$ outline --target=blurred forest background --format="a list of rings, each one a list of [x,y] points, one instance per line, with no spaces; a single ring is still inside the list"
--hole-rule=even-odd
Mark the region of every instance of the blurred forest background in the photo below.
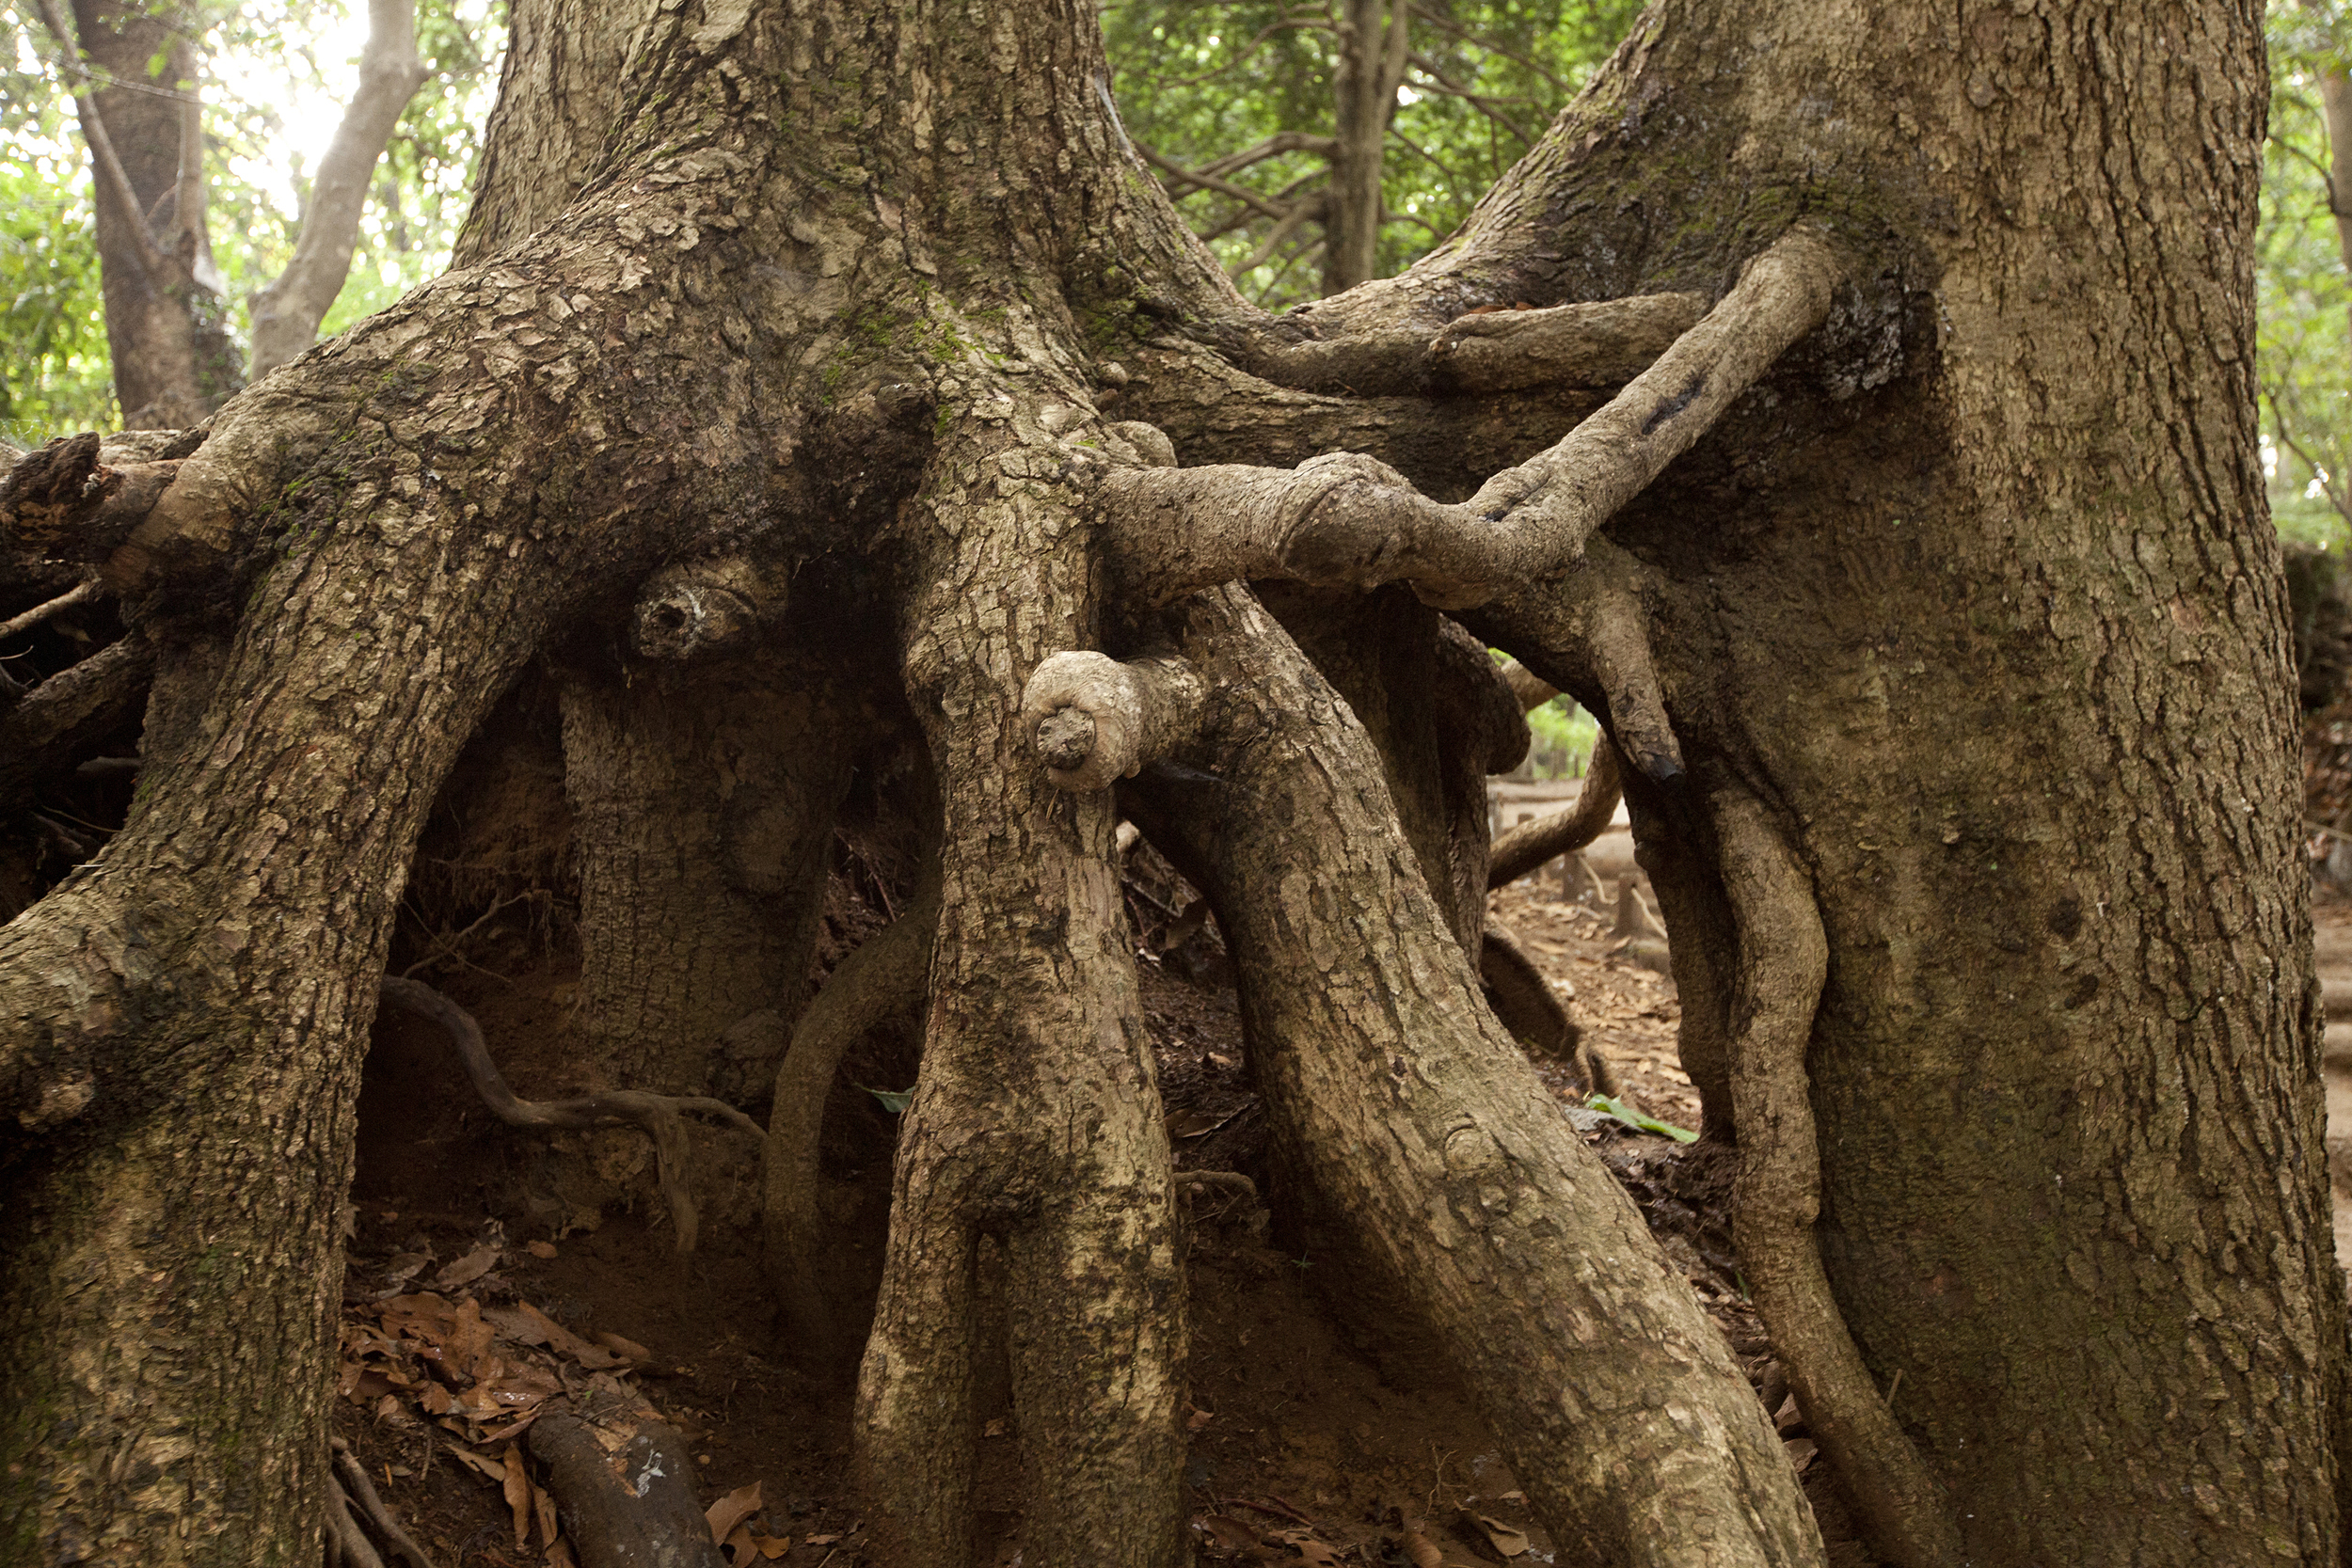
[[[1276,310],[1406,266],[1442,242],[1621,40],[1640,8],[1631,0],[1110,0],[1102,11],[1120,112],[1134,142],[1246,295]],[[92,164],[73,102],[77,89],[111,87],[183,101],[201,118],[209,286],[233,345],[250,342],[252,296],[287,268],[313,197],[313,179],[355,85],[370,21],[365,0],[0,0],[8,44],[0,56],[0,440],[24,449],[73,430],[120,428],[102,299]],[[2260,416],[2273,513],[2290,549],[2317,822],[2352,830],[2352,719],[2340,710],[2352,641],[2341,562],[2352,527],[2352,30],[2334,0],[2271,6],[2272,107],[2258,253]],[[417,55],[424,71],[371,177],[345,281],[319,330],[329,337],[446,267],[498,79],[505,31],[501,0],[413,0]],[[178,80],[159,53],[145,83],[78,63],[60,35],[90,18],[145,12],[186,44],[198,79]],[[1562,705],[1536,713],[1538,773],[1581,772],[1592,720]]]

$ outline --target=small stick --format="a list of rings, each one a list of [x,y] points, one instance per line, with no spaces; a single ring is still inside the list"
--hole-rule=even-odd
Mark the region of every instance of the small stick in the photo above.
[[[65,610],[96,599],[101,594],[101,582],[93,578],[58,596],[34,607],[5,622],[0,622],[0,640],[13,637]]]

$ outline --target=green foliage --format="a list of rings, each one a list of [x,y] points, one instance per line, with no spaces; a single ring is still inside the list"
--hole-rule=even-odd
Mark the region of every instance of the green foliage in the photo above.
[[[0,5],[13,49],[0,60],[0,436],[24,445],[75,428],[112,429],[118,424],[104,335],[88,163],[71,97],[58,72],[59,49],[29,0]],[[207,0],[181,8],[199,31],[205,64],[208,230],[240,341],[246,331],[248,296],[275,277],[292,257],[310,189],[302,153],[288,145],[304,132],[320,147],[354,80],[365,19],[348,5],[274,0],[230,8]],[[322,325],[329,337],[444,270],[465,213],[504,33],[503,0],[421,0],[416,23],[429,77],[409,103],[377,167],[345,286]],[[298,105],[334,104],[326,123],[293,124]]]
[[[1411,40],[1415,55],[1391,125],[1384,168],[1385,222],[1378,259],[1383,273],[1399,272],[1451,233],[1496,180],[1523,154],[1625,32],[1640,7],[1632,0],[1455,0],[1414,8]],[[1103,20],[1120,114],[1136,142],[1187,167],[1200,167],[1286,131],[1329,135],[1334,128],[1332,79],[1337,63],[1334,2],[1195,4],[1185,0],[1109,0]],[[1274,221],[1229,195],[1196,189],[1179,202],[1247,293],[1274,309],[1313,297],[1318,291],[1313,226],[1262,259]],[[1232,173],[1231,182],[1283,201],[1310,193],[1327,178],[1324,160],[1311,152],[1293,150]]]
[[[71,105],[45,88],[38,62],[21,44],[0,65],[0,437],[26,447],[61,429],[111,428],[117,420],[106,350],[92,210],[87,182],[79,178],[79,146],[69,140]]]
[[[2352,513],[2352,284],[2328,195],[2329,147],[2321,103],[2320,75],[2345,69],[2347,33],[2333,4],[2280,4],[2271,7],[2272,104],[2257,246],[2258,374],[2262,402],[2263,437],[2273,515],[2282,536],[2325,547],[2342,547]]]
[[[1565,696],[1559,696],[1531,711],[1526,717],[1533,736],[1531,757],[1537,777],[1577,777],[1588,770],[1591,753],[1600,729],[1596,719]]]

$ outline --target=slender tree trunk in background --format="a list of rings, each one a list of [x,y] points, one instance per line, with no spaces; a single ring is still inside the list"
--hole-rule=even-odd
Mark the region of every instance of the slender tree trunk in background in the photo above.
[[[85,142],[92,149],[102,286],[117,395],[126,428],[185,428],[205,418],[242,383],[236,350],[227,333],[227,309],[205,228],[205,181],[197,55],[180,13],[102,0],[72,0],[72,37],[59,41],[84,57],[97,81],[77,93]]]
[[[1338,62],[1333,80],[1336,145],[1331,153],[1327,214],[1325,219],[1324,293],[1337,293],[1376,276],[1382,208],[1382,172],[1386,137],[1406,63],[1410,22],[1405,6],[1386,0],[1343,0],[1338,33]]]
[[[358,67],[359,82],[316,172],[294,255],[281,274],[252,298],[252,354],[247,374],[256,380],[309,348],[347,277],[371,177],[408,102],[429,73],[417,53],[414,0],[369,0],[370,29]]]
[[[2263,105],[2260,8],[2248,0],[1925,10],[1890,0],[1665,0],[1450,245],[1411,271],[1273,320],[1240,302],[1128,151],[1105,102],[1091,5],[633,4],[523,0],[462,269],[244,394],[177,468],[8,493],[9,529],[125,535],[103,496],[161,493],[106,565],[135,616],[228,652],[103,855],[0,932],[1,1343],[17,1396],[0,1425],[0,1557],[120,1563],[310,1561],[357,1065],[405,865],[458,744],[534,652],[609,648],[627,691],[655,674],[687,580],[794,582],[791,614],[885,628],[937,778],[941,848],[925,1064],[903,1129],[886,1275],[861,1375],[858,1464],[896,1568],[962,1568],[970,1554],[977,1336],[1008,1336],[1033,1563],[1176,1562],[1184,1310],[1168,1151],[1118,893],[1111,784],[1135,776],[1230,917],[1264,1092],[1326,1216],[1452,1354],[1570,1561],[1819,1562],[1792,1475],[1683,1286],[1511,1057],[1477,994],[1447,813],[1472,741],[1396,638],[1443,662],[1439,608],[1604,717],[1670,920],[1710,1137],[1738,1144],[1742,1227],[1775,1348],[1886,1561],[2007,1567],[2338,1560],[2346,1344],[2329,1232],[2280,586],[2251,429],[2250,239]],[[1327,599],[1407,584],[1314,639],[1326,683],[1236,582],[1292,578]],[[1678,293],[1710,308],[1636,378],[1610,311],[1472,311]],[[669,790],[719,773],[724,726],[695,720]],[[762,610],[741,657],[777,654]]]

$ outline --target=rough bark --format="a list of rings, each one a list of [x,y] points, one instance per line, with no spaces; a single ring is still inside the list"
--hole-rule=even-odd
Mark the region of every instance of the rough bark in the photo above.
[[[1822,1547],[1776,1437],[1696,1300],[1659,1253],[1632,1205],[1585,1148],[1478,994],[1478,982],[1396,826],[1370,742],[1347,706],[1246,593],[1222,589],[1184,607],[1187,652],[1215,674],[1222,721],[1192,765],[1211,784],[1149,778],[1147,832],[1209,895],[1234,951],[1251,1061],[1292,1180],[1312,1187],[1315,1209],[1391,1296],[1438,1334],[1566,1560],[1590,1564],[1819,1563]]]
[[[217,657],[160,690],[139,804],[100,858],[0,933],[0,1101],[13,1203],[0,1218],[0,1347],[17,1381],[0,1430],[0,1556],[250,1564],[315,1554],[334,1252],[360,1043],[418,825],[462,740],[533,651],[700,632],[665,571],[739,556],[894,637],[939,784],[943,847],[924,1066],[904,1130],[885,1281],[861,1377],[859,1451],[880,1537],[908,1568],[968,1559],[975,1336],[1009,1335],[1033,1561],[1175,1561],[1183,1309],[1168,1164],[1102,792],[1058,790],[1022,715],[1032,672],[1185,593],[1257,572],[1326,607],[1327,686],[1231,592],[1228,627],[1184,652],[1229,720],[1162,826],[1221,903],[1294,1186],[1446,1341],[1567,1549],[1617,1561],[1803,1561],[1815,1552],[1788,1468],[1724,1352],[1477,1001],[1456,864],[1433,697],[1438,603],[1605,719],[1667,920],[1711,1138],[1761,1117],[1800,1158],[1797,1052],[1820,1189],[1755,1187],[1794,1348],[1835,1317],[1861,1363],[1792,1379],[1812,1418],[1852,1433],[1900,1428],[1932,1487],[1849,1474],[1889,1557],[2005,1564],[2336,1559],[2345,1328],[2328,1234],[2280,594],[2251,432],[2247,262],[2261,117],[2260,17],[2248,0],[1925,12],[1886,0],[1665,0],[1541,144],[1428,262],[1277,322],[1248,310],[1126,153],[1086,7],[619,6],[570,35],[564,0],[525,0],[465,267],[230,404],[104,566],[135,619]],[[1685,293],[1712,302],[1625,390],[1346,397],[1278,386],[1250,368],[1304,341],[1430,341],[1473,307]],[[1820,963],[1752,895],[1761,833],[1773,889],[1813,889]]]
[[[597,1075],[607,1082],[670,1093],[700,1092],[710,1083],[723,1035],[750,1013],[776,1011],[787,1030],[808,1000],[808,974],[837,806],[862,743],[855,707],[807,679],[805,671],[737,661],[731,667],[629,668],[626,679],[574,679],[564,690],[566,790],[573,808],[581,882],[583,1021]],[[776,1069],[774,1057],[742,1064],[752,1085],[765,1086]]]

